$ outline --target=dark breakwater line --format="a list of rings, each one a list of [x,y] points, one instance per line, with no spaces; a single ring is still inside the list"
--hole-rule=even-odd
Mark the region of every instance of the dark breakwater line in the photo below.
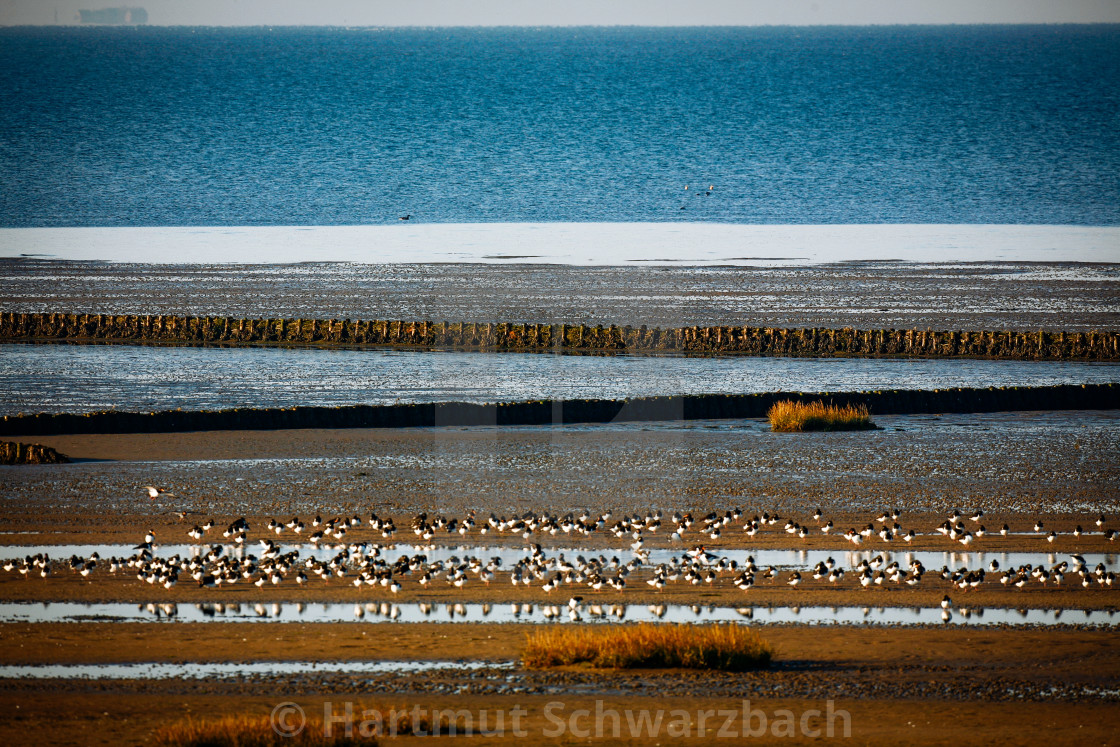
[[[866,404],[873,414],[957,413],[1037,410],[1120,409],[1120,384],[1042,386],[1038,387],[966,388],[828,393],[777,392],[737,395],[694,395],[616,400],[547,400],[491,404],[477,404],[460,402],[329,407],[245,408],[211,411],[168,411],[141,413],[112,411],[83,414],[42,414],[7,416],[0,419],[0,435],[37,435],[90,433],[133,433],[220,430],[267,430],[325,428],[387,428],[453,426],[491,426],[761,418],[777,400],[812,401],[819,399],[841,406]]]
[[[251,319],[199,316],[128,315],[0,312],[0,341],[172,343],[194,345],[259,345],[358,346],[498,352],[611,353],[662,353],[794,357],[866,357],[977,358],[1020,360],[1120,361],[1120,332],[1085,332],[947,331],[880,329],[867,330],[815,328],[795,329],[730,326],[666,328],[548,324],[478,323],[385,320]]]

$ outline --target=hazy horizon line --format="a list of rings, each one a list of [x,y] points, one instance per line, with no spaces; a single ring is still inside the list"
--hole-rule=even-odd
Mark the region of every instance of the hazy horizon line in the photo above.
[[[1000,27],[1091,26],[1120,26],[1120,21],[977,21],[973,22],[916,22],[906,23],[892,22],[747,24],[735,23],[659,24],[441,24],[300,24],[293,23],[247,24],[106,24],[70,22],[0,24],[0,28],[99,28],[122,29],[157,28],[322,28],[351,30],[368,29],[455,29],[478,28],[501,29],[544,29],[655,28],[676,29],[699,28],[876,28],[899,27],[968,27],[987,26]]]

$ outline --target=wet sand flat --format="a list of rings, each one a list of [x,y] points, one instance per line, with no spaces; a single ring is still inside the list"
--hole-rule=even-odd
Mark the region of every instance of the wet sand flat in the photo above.
[[[838,720],[834,730],[837,741],[876,745],[956,745],[964,743],[1108,745],[1118,725],[1115,704],[983,702],[841,699],[833,702],[834,709],[846,711],[852,720],[851,738],[843,738],[843,722]],[[28,732],[34,730],[37,744],[78,745],[118,745],[143,744],[172,717],[212,718],[249,713],[267,717],[284,694],[127,693],[112,689],[65,692],[67,707],[60,715],[57,690],[51,689],[0,691],[0,705],[14,715],[0,725],[0,737],[12,744],[25,743]],[[454,742],[471,745],[536,743],[560,745],[589,742],[569,734],[553,737],[557,717],[570,719],[578,710],[594,715],[596,707],[634,712],[678,709],[694,714],[687,737],[648,736],[648,731],[632,738],[628,731],[614,739],[610,721],[603,725],[609,743],[639,745],[712,744],[722,724],[718,723],[697,737],[699,710],[741,709],[743,700],[674,697],[670,702],[651,697],[570,697],[545,715],[550,704],[558,703],[554,696],[503,696],[485,699],[463,695],[426,698],[421,702],[424,709],[466,709],[476,714],[487,708],[492,720],[499,709],[509,714],[508,736],[456,736]],[[350,701],[354,713],[360,714],[364,708],[411,708],[416,701],[402,697],[302,695],[290,699],[310,714],[323,715],[328,700],[336,714]],[[787,710],[797,719],[808,711],[826,712],[827,701],[780,698],[751,698],[750,707],[770,715],[769,730],[780,711]],[[512,734],[512,713],[515,708],[526,709],[521,722],[526,736]],[[415,744],[416,737],[404,736],[382,740],[388,744]],[[594,721],[579,719],[576,727],[594,734]],[[808,723],[824,737],[825,722],[819,718]],[[783,743],[802,744],[818,739],[782,737]],[[1019,738],[1008,732],[1013,724]]]
[[[423,511],[462,517],[472,510],[484,517],[545,510],[557,515],[583,510],[631,513],[651,510],[708,512],[740,507],[750,513],[769,511],[804,521],[818,507],[829,517],[861,519],[873,511],[896,508],[903,512],[902,525],[929,532],[952,510],[985,510],[989,530],[1010,522],[1013,532],[1025,531],[1041,515],[1063,522],[1053,528],[1071,532],[1077,523],[1120,511],[1120,436],[1116,411],[926,416],[878,416],[882,431],[851,433],[774,434],[763,421],[704,421],[593,426],[318,431],[314,430],[28,437],[81,461],[77,464],[0,469],[6,501],[0,532],[48,532],[50,539],[24,534],[1,535],[6,544],[89,541],[104,533],[126,543],[151,527],[179,524],[178,511],[191,521],[256,516],[285,520],[291,516],[388,514],[401,521]],[[164,487],[175,496],[148,500],[145,485]]]
[[[465,623],[452,626],[436,622],[393,626],[362,623],[294,623],[282,625],[220,623],[184,623],[172,626],[137,623],[0,623],[0,635],[6,643],[0,650],[0,665],[12,665],[145,662],[239,661],[516,661],[527,636],[540,629],[537,625]],[[1025,670],[1039,666],[1071,678],[1120,678],[1120,646],[1112,645],[1116,633],[1106,630],[1076,629],[980,629],[834,626],[827,628],[784,626],[759,631],[777,649],[777,660],[884,667],[941,663]]]
[[[447,263],[378,265],[335,263],[297,265],[148,265],[129,263],[98,263],[92,279],[88,262],[23,259],[8,262],[11,272],[0,279],[1,310],[77,313],[218,315],[236,317],[332,318],[653,326],[737,325],[779,327],[1088,331],[1117,328],[1116,265],[1069,262],[1023,262],[941,263],[877,261],[779,267],[644,267]]]
[[[745,700],[764,712],[842,709],[850,714],[854,740],[869,744],[1029,743],[1106,744],[1119,726],[1116,632],[1079,623],[1082,610],[1115,611],[1120,587],[1032,583],[1019,590],[990,579],[973,591],[958,591],[931,570],[917,587],[887,584],[862,589],[853,572],[837,583],[807,579],[795,589],[786,584],[789,567],[744,593],[724,574],[710,584],[675,582],[659,593],[646,584],[652,568],[638,567],[623,591],[577,589],[471,582],[459,589],[442,580],[423,589],[408,578],[399,592],[335,582],[257,587],[247,583],[205,590],[186,577],[170,591],[101,565],[85,579],[69,569],[62,552],[49,579],[0,573],[0,602],[126,602],[133,605],[258,604],[431,604],[438,610],[457,603],[564,605],[576,593],[585,604],[752,606],[924,607],[938,609],[943,595],[953,596],[953,608],[1060,610],[1056,626],[761,625],[778,652],[772,670],[743,674],[667,671],[602,672],[579,667],[533,673],[513,664],[527,634],[542,624],[467,622],[384,622],[375,613],[350,622],[0,622],[0,666],[31,667],[55,664],[323,662],[322,671],[192,679],[0,679],[0,706],[15,715],[0,724],[0,737],[21,745],[33,729],[38,744],[137,744],[149,741],[157,727],[186,716],[269,712],[285,700],[320,714],[326,701],[356,706],[525,710],[524,725],[534,743],[587,742],[571,731],[555,737],[550,715],[607,709],[692,712],[739,708]],[[283,545],[307,541],[290,533],[269,534],[270,519],[360,516],[344,540],[369,546],[416,542],[408,525],[415,512],[456,517],[525,511],[643,513],[650,510],[775,512],[815,529],[806,540],[787,534],[779,522],[749,539],[733,524],[716,540],[694,534],[675,544],[664,532],[649,536],[647,546],[658,552],[703,544],[714,554],[772,549],[832,553],[840,561],[883,554],[967,552],[971,569],[1010,552],[1047,568],[1078,553],[1108,559],[1114,546],[1102,532],[1115,526],[1120,500],[1116,412],[881,417],[882,431],[859,434],[771,434],[760,421],[521,428],[301,431],[59,436],[34,439],[79,459],[71,465],[0,469],[4,503],[0,524],[0,556],[20,557],[29,546],[108,543],[129,551],[151,529],[167,547],[224,545],[216,532],[198,543],[186,531],[208,517],[222,525],[244,515],[249,522],[248,546],[268,536]],[[538,542],[544,551],[630,559],[629,538],[483,535],[476,531],[432,541],[463,556],[496,547],[517,553]],[[899,508],[902,527],[919,531],[911,544],[868,538],[858,549],[834,534],[824,536],[810,514],[819,506],[839,529],[864,527],[884,509]],[[481,670],[362,674],[331,671],[326,662],[461,661],[492,662]],[[1010,524],[1006,538],[992,531],[966,548],[932,531],[953,510],[983,509],[989,530]],[[395,517],[399,532],[390,541],[364,523],[371,511]],[[667,743],[667,733],[611,736],[605,741],[647,745]],[[520,737],[510,733],[456,737],[470,744],[513,743]],[[692,730],[682,744],[712,744],[718,733]],[[149,501],[144,486],[155,484],[175,493]],[[1032,526],[1040,519],[1059,534],[1052,543]]]
[[[326,702],[336,714],[370,707],[487,710],[526,709],[520,725],[536,743],[571,743],[573,733],[556,736],[556,714],[567,720],[578,711],[682,709],[695,717],[701,709],[755,709],[772,716],[785,707],[799,716],[808,710],[844,709],[850,716],[852,738],[868,744],[943,744],[982,741],[1014,741],[1003,719],[1028,719],[1032,729],[1020,733],[1027,742],[1044,735],[1055,744],[1106,744],[1118,724],[1115,690],[1118,652],[1107,631],[988,631],[837,628],[825,630],[793,627],[764,632],[779,650],[773,670],[739,675],[654,670],[623,673],[570,668],[552,672],[482,671],[476,675],[340,676],[325,669],[321,674],[207,681],[50,681],[0,680],[0,699],[14,714],[0,729],[14,743],[24,743],[22,729],[35,722],[40,744],[92,743],[81,733],[92,726],[103,743],[140,744],[172,717],[212,717],[225,713],[270,713],[279,701],[297,702],[309,713],[322,713]],[[190,661],[190,652],[204,646],[210,660],[238,661],[463,658],[504,661],[515,655],[527,631],[519,626],[469,626],[449,636],[440,625],[385,629],[361,624],[295,627],[278,631],[270,625],[183,626],[173,640],[149,626],[71,625],[0,626],[5,645],[2,662]],[[624,726],[620,736],[626,744],[664,743],[665,733],[631,735]],[[515,742],[517,734],[459,737],[472,744]],[[689,743],[710,743],[718,732],[691,732]],[[595,730],[594,716],[572,722],[579,729]],[[68,707],[61,712],[51,702],[63,694]],[[609,740],[612,727],[609,718],[601,722]]]

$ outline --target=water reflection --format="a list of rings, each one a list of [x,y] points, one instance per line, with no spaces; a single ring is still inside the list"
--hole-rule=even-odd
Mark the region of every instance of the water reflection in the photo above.
[[[980,625],[1028,624],[1041,626],[1073,623],[1112,627],[1118,623],[1115,610],[1085,610],[1074,619],[1075,611],[1058,609],[1016,609],[958,606],[952,609],[913,607],[857,606],[775,606],[759,605],[732,607],[667,604],[600,604],[574,600],[566,604],[512,603],[508,605],[465,603],[403,603],[373,602],[362,604],[338,603],[272,603],[268,604],[210,603],[197,604],[57,603],[0,603],[0,622],[291,622],[342,622],[358,620],[376,623],[441,622],[547,623],[654,622],[698,623],[747,621],[756,624],[893,624],[902,625],[946,623]]]

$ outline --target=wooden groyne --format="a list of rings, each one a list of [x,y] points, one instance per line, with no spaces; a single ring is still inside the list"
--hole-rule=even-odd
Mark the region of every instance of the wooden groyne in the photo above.
[[[53,448],[37,444],[6,442],[0,442],[0,465],[25,465],[66,463],[70,461],[66,456],[59,453]]]
[[[372,346],[398,348],[533,352],[663,353],[809,357],[891,357],[1106,361],[1120,361],[1120,332],[870,330],[814,328],[794,329],[729,326],[666,328],[548,324],[479,323],[383,320],[361,321],[330,319],[239,319],[230,317],[37,313],[0,313],[0,341],[153,343],[200,345]]]
[[[1120,409],[1120,384],[1037,387],[963,388],[928,390],[889,390],[837,393],[797,393],[781,392],[735,395],[709,395],[645,398],[629,400],[549,400],[494,404],[448,403],[372,406],[312,407],[135,413],[113,411],[84,414],[43,414],[0,417],[0,435],[35,435],[93,433],[133,433],[220,430],[257,430],[327,428],[382,428],[495,425],[533,425],[741,418],[761,418],[779,400],[811,401],[819,399],[838,405],[866,404],[874,414],[991,412],[1025,410]]]

